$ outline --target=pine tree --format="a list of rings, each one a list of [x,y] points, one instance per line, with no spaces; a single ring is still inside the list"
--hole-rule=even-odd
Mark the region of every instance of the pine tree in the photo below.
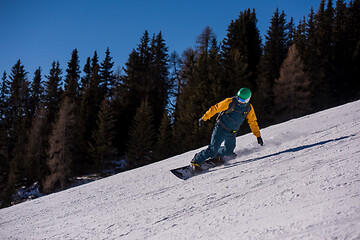
[[[5,113],[8,141],[8,147],[10,158],[12,162],[13,171],[15,175],[16,181],[20,181],[21,170],[22,162],[22,157],[18,155],[23,154],[23,149],[26,139],[26,131],[30,123],[28,105],[29,107],[29,83],[26,76],[27,74],[19,59],[12,69],[12,72],[10,76],[10,86],[9,90],[10,94],[8,102],[8,108],[6,114]],[[14,158],[16,154],[18,157]]]
[[[9,157],[7,141],[8,140],[7,131],[6,120],[4,116],[7,111],[7,100],[9,92],[9,84],[7,80],[7,76],[5,71],[4,70],[0,91],[0,170],[0,192],[4,192],[3,191],[6,185],[6,181],[8,180],[9,168]],[[0,198],[2,198],[1,194]]]
[[[235,49],[231,49],[223,65],[224,66],[225,76],[222,81],[222,85],[223,97],[228,97],[234,95],[236,91],[242,87],[247,87],[251,89],[256,89],[256,84],[252,83],[253,76],[249,69],[244,56],[240,54],[239,50]]]
[[[358,79],[355,79],[356,76],[360,76],[360,39],[357,44],[357,46],[354,52],[353,59],[352,57],[353,63],[353,76],[354,88],[353,93],[354,91],[353,98],[356,99],[360,99],[360,83]]]
[[[221,59],[215,36],[212,31],[208,26],[198,38],[198,44],[197,51],[189,50],[185,52],[181,74],[181,77],[186,84],[184,85],[177,102],[178,106],[178,117],[174,123],[174,136],[176,144],[176,149],[181,152],[201,146],[209,142],[212,128],[211,124],[207,124],[204,128],[199,129],[197,121],[210,106],[223,99],[221,84],[222,76]]]
[[[178,54],[175,51],[170,54],[169,62],[170,64],[169,73],[170,71],[170,78],[172,83],[172,87],[170,91],[170,95],[169,99],[171,106],[171,110],[173,113],[172,119],[173,117],[174,121],[177,117],[176,115],[178,111],[177,106],[178,108],[178,104],[176,102],[178,98],[179,94],[180,96],[181,86],[184,84],[181,82],[180,73],[180,58]]]
[[[167,158],[173,155],[173,147],[172,129],[170,119],[166,111],[164,111],[163,118],[160,127],[154,154],[155,159],[160,160]]]
[[[196,147],[192,141],[192,129],[197,128],[196,120],[198,116],[194,111],[193,107],[196,106],[193,102],[193,98],[191,90],[196,90],[194,76],[197,55],[196,51],[191,48],[187,48],[182,55],[180,75],[180,84],[176,101],[176,110],[174,122],[173,133],[175,153],[181,153],[185,151]]]
[[[46,163],[48,171],[44,180],[43,186],[45,194],[61,189],[65,189],[68,185],[71,174],[71,169],[74,159],[74,153],[76,150],[76,127],[75,105],[69,98],[64,98],[59,111],[59,118],[56,123],[49,138],[49,148]]]
[[[137,110],[136,114],[133,119],[131,128],[129,134],[129,141],[127,153],[128,159],[128,164],[127,162],[129,168],[139,167],[152,162],[153,161],[153,157],[152,153],[154,145],[154,141],[155,133],[152,121],[153,121],[153,115],[147,99],[145,99]]]
[[[346,25],[348,21],[347,16],[347,12],[346,3],[344,3],[344,0],[337,0],[336,5],[334,17],[333,39],[334,57],[333,69],[334,73],[334,81],[331,94],[336,98],[337,104],[339,104],[348,100],[349,93],[352,87],[350,87],[351,83],[351,48],[348,47],[349,30]]]
[[[286,56],[288,49],[289,42],[287,30],[288,30],[284,10],[280,14],[278,8],[271,20],[271,25],[267,33],[266,38],[266,42],[264,48],[264,56],[262,62],[262,73],[268,81],[271,88],[274,86],[274,80],[279,77],[279,71],[282,63]]]
[[[187,143],[186,149],[194,147],[194,141],[199,145],[204,145],[209,139],[209,133],[210,129],[207,127],[199,129],[196,123],[198,119],[202,116],[203,112],[211,106],[211,103],[217,101],[213,98],[215,94],[211,91],[211,85],[214,83],[209,80],[209,57],[212,45],[211,44],[213,39],[215,39],[215,35],[210,27],[206,27],[197,39],[197,49],[198,53],[194,67],[191,74],[192,78],[188,79],[186,89],[182,96],[183,108],[184,112],[180,112],[181,115],[187,115],[184,119],[185,121],[183,126],[181,127],[185,133],[184,143]]]
[[[351,46],[352,50],[352,62],[351,67],[352,65],[351,73],[352,71],[351,80],[352,91],[349,93],[352,95],[351,100],[360,98],[360,84],[359,80],[360,72],[360,20],[360,0],[351,0],[349,6],[349,29],[351,29],[350,34],[351,32],[349,45]]]
[[[305,68],[309,71],[307,72],[311,73],[313,69],[310,68],[315,65],[314,64],[316,61],[316,59],[312,57],[316,56],[315,55],[315,47],[316,43],[315,32],[315,14],[313,8],[311,8],[310,12],[306,26],[306,45],[304,51],[300,53],[302,53],[305,65]]]
[[[80,70],[78,53],[77,49],[73,49],[71,60],[68,63],[68,69],[66,70],[67,74],[65,78],[65,88],[64,97],[68,97],[71,101],[75,102],[77,99],[79,95],[79,88]]]
[[[7,100],[9,92],[9,83],[7,80],[7,75],[4,70],[0,91],[0,194],[0,199],[5,205],[2,204],[0,207],[7,205],[11,200],[5,198],[12,194],[5,194],[5,188],[7,183],[9,179],[10,166],[9,165],[10,163],[8,147],[7,123],[5,118],[5,114],[8,110],[7,109]]]
[[[51,68],[48,76],[45,77],[49,80],[45,83],[44,103],[47,110],[47,117],[49,125],[53,124],[56,118],[56,114],[58,113],[60,104],[60,97],[62,93],[62,90],[60,86],[61,84],[62,76],[61,78],[62,72],[62,71],[60,67],[59,61],[55,62],[55,60],[52,64],[52,68]]]
[[[256,80],[260,58],[262,54],[260,33],[256,25],[257,21],[255,10],[251,11],[250,9],[240,12],[239,18],[234,21],[232,21],[227,30],[228,31],[227,36],[223,42],[222,47],[223,64],[225,69],[225,73],[228,84],[224,84],[225,86],[230,85],[232,89],[240,88],[240,85],[250,87],[254,92],[257,88],[255,79]],[[239,73],[234,69],[239,69]],[[226,95],[230,94],[227,90]],[[233,89],[231,93],[232,95],[234,90]]]
[[[274,95],[273,90],[275,82],[275,79],[279,78],[281,65],[287,54],[289,42],[288,35],[288,25],[286,22],[284,10],[281,14],[277,8],[271,20],[270,27],[266,36],[266,42],[264,48],[264,54],[260,63],[260,73],[258,80],[259,92],[255,95],[254,100],[257,110],[258,115],[261,116],[260,121],[261,125],[264,126],[274,122]]]
[[[114,89],[112,98],[110,104],[111,110],[113,113],[115,129],[114,134],[114,147],[118,150],[119,154],[125,154],[126,149],[126,145],[128,141],[128,136],[129,128],[131,123],[132,111],[129,111],[129,107],[131,100],[126,96],[129,96],[127,90],[124,86],[121,81],[121,76],[114,76],[119,79],[117,84]]]
[[[103,90],[104,94],[108,97],[112,95],[112,90],[114,87],[115,83],[114,81],[115,79],[113,75],[113,70],[112,70],[114,63],[113,61],[112,63],[112,58],[110,55],[110,51],[107,47],[106,54],[104,61],[101,63],[100,72],[101,82],[100,86]]]
[[[33,81],[31,85],[30,92],[30,99],[29,106],[31,117],[32,117],[40,106],[42,98],[43,98],[42,95],[44,91],[43,85],[42,84],[41,69],[40,67],[35,71]]]
[[[29,130],[29,134],[28,141],[26,148],[24,162],[25,169],[24,176],[25,174],[27,184],[31,184],[35,182],[40,183],[40,188],[42,192],[42,184],[45,176],[46,166],[46,154],[48,147],[48,143],[49,125],[47,119],[47,113],[43,104],[37,111],[33,119],[32,124]]]
[[[295,36],[295,40],[294,40],[297,47],[299,53],[302,59],[304,59],[303,57],[305,50],[307,38],[306,33],[306,18],[304,17],[299,23],[296,30]]]
[[[2,79],[2,82],[0,88],[0,120],[1,124],[3,122],[3,118],[6,112],[7,104],[6,104],[9,93],[9,82],[7,79],[7,75],[5,71],[4,71]]]
[[[170,95],[170,90],[173,84],[170,80],[169,75],[169,69],[168,64],[169,60],[168,51],[167,47],[160,31],[158,35],[154,35],[151,41],[150,48],[151,59],[149,67],[150,75],[150,82],[152,82],[155,87],[149,91],[148,99],[150,105],[153,110],[154,116],[155,129],[158,129],[160,125],[163,113],[168,103],[169,93]]]
[[[280,77],[275,80],[274,94],[275,96],[275,112],[277,116],[277,120],[280,122],[304,115],[310,112],[311,102],[311,97],[309,89],[310,81],[308,77],[305,73],[303,69],[303,64],[301,59],[297,52],[295,44],[290,49],[287,58],[283,62],[282,66],[280,70]]]
[[[313,94],[314,106],[316,106],[318,110],[327,108],[331,106],[331,89],[334,84],[334,77],[332,61],[333,57],[333,43],[332,39],[333,21],[334,23],[333,14],[332,0],[328,0],[327,8],[325,8],[325,0],[322,0],[318,11],[315,17],[314,45],[310,46],[314,51],[311,57],[315,61],[312,61],[313,66],[311,67],[315,70],[310,71],[310,75],[312,79],[312,84],[311,86]]]
[[[117,114],[116,119],[116,125],[122,127],[124,131],[128,132],[130,127],[131,121],[144,98],[148,99],[148,103],[152,110],[154,115],[154,122],[153,122],[156,133],[160,124],[163,112],[167,106],[169,93],[171,84],[169,79],[168,64],[168,59],[167,48],[163,38],[161,32],[150,40],[149,34],[146,30],[137,48],[132,51],[125,65],[124,72],[125,72],[118,90],[116,91],[121,92],[121,111],[124,115]]]
[[[1,207],[5,207],[10,206],[12,201],[15,190],[21,179],[21,172],[19,159],[14,160],[16,145],[21,135],[20,128],[21,124],[23,121],[22,116],[24,112],[25,105],[21,98],[25,95],[20,96],[20,94],[28,92],[28,83],[26,78],[27,72],[25,72],[24,68],[19,59],[16,64],[13,66],[10,77],[10,81],[6,81],[6,74],[4,71],[1,93],[2,104],[0,141],[1,141],[0,151],[1,155],[1,199]],[[13,110],[19,111],[14,113]]]
[[[83,95],[86,88],[88,88],[88,85],[90,81],[91,75],[91,61],[90,57],[88,57],[85,66],[84,64],[83,72],[86,74],[82,77],[81,78],[81,95]]]
[[[353,0],[349,2],[348,13],[348,29],[350,30],[350,34],[349,39],[350,45],[353,50],[357,49],[357,45],[359,41],[360,37],[360,0]]]
[[[287,31],[287,47],[289,48],[294,44],[295,40],[296,29],[293,18],[291,17],[289,24],[288,22]]]
[[[123,116],[118,115],[117,120],[118,123],[121,123],[121,126],[127,134],[129,131],[131,122],[137,110],[141,103],[145,98],[149,97],[149,93],[155,86],[153,82],[150,82],[149,65],[151,58],[149,48],[150,40],[149,35],[147,31],[145,31],[144,35],[143,35],[137,48],[133,50],[129,56],[128,60],[125,64],[126,67],[124,69],[125,74],[122,79],[122,83],[119,87],[118,91],[121,92],[121,99],[122,110]]]
[[[29,83],[26,77],[27,73],[24,69],[24,67],[19,59],[12,69],[12,72],[10,76],[10,94],[8,102],[9,110],[6,117],[13,126],[19,126],[21,121],[23,117],[28,111],[27,107],[29,99]],[[15,129],[12,126],[11,129]]]
[[[9,167],[7,183],[5,189],[5,193],[2,197],[5,205],[10,205],[15,189],[24,183],[24,167],[23,163],[24,159],[24,151],[27,140],[27,130],[30,123],[29,99],[29,83],[26,76],[27,74],[19,59],[13,67],[10,75],[9,98],[7,103],[8,107],[4,117],[6,118],[5,125],[6,127],[5,132],[7,141],[6,148],[8,151]]]
[[[194,84],[192,88],[187,88],[188,91],[192,91],[191,95],[193,96],[194,102],[197,106],[194,106],[196,114],[202,113],[206,109],[211,106],[211,101],[219,101],[224,97],[221,83],[223,71],[220,63],[221,59],[217,42],[216,37],[211,28],[207,26],[199,36],[197,41],[198,45],[197,47],[198,53],[195,64],[192,74],[193,78],[193,82],[189,81],[188,84]]]
[[[359,79],[359,72],[358,68],[359,64],[358,47],[360,43],[360,0],[350,1],[348,9],[343,1],[338,0],[336,4],[334,26],[334,40],[335,58],[334,63],[336,79],[336,88],[332,88],[339,91],[334,93],[334,99],[343,99],[338,104],[345,102],[354,100],[359,98],[360,86],[358,79]]]
[[[98,114],[97,124],[97,128],[93,132],[93,139],[94,144],[90,144],[90,151],[92,156],[95,160],[95,164],[98,169],[103,169],[110,166],[109,160],[115,155],[117,151],[113,146],[114,132],[114,120],[108,100],[105,97],[102,103],[101,108]]]
[[[94,144],[92,137],[93,132],[96,127],[96,117],[100,109],[101,102],[104,97],[104,92],[100,85],[101,83],[101,79],[99,74],[100,72],[100,67],[98,63],[98,58],[96,50],[92,59],[91,66],[91,72],[90,81],[88,85],[84,91],[84,93],[81,104],[80,110],[81,116],[84,126],[85,131],[84,136],[85,141]]]
[[[13,200],[13,196],[16,190],[16,181],[15,176],[13,172],[10,172],[8,175],[8,179],[6,185],[7,186],[3,189],[5,190],[1,192],[1,203],[0,208],[7,207],[11,205]]]

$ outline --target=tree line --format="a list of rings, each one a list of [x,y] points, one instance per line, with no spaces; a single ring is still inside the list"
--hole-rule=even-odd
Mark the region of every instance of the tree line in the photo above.
[[[255,108],[260,127],[264,127],[358,99],[360,95],[359,71],[360,33],[360,0],[352,0],[348,5],[342,0],[337,0],[334,8],[332,0],[322,0],[317,10],[313,10],[295,26],[292,18],[287,19],[284,11],[275,10],[263,44],[258,30],[255,10],[248,9],[240,12],[239,17],[229,23],[226,38],[219,42],[211,28],[207,26],[198,37],[195,46],[187,49],[180,56],[175,52],[170,53],[161,32],[152,35],[145,31],[139,43],[129,56],[122,73],[113,70],[114,62],[108,47],[104,60],[99,60],[96,50],[81,69],[78,52],[75,48],[64,72],[58,61],[53,62],[49,73],[43,73],[39,66],[31,79],[20,60],[13,66],[9,75],[4,71],[0,88],[0,179],[1,203],[2,207],[11,205],[17,188],[38,182],[41,193],[48,193],[67,188],[71,177],[105,170],[114,167],[114,159],[124,159],[126,163],[124,170],[135,168],[206,145],[210,138],[213,122],[207,124],[202,128],[197,127],[197,121],[209,107],[227,97],[232,97],[240,87],[249,87],[253,93],[252,103]],[[248,127],[243,125],[238,134],[249,133]]]

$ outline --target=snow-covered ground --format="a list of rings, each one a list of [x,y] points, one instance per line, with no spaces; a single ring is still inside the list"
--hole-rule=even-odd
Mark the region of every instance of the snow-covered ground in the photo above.
[[[254,136],[250,134],[237,138],[236,152],[238,157],[230,161],[226,165],[215,168],[208,172],[185,181],[178,179],[168,170],[187,164],[198,150],[189,152],[148,166],[125,172],[103,179],[0,210],[0,239],[173,239],[360,239],[360,100],[335,108],[297,119],[261,130],[264,146],[259,146]]]

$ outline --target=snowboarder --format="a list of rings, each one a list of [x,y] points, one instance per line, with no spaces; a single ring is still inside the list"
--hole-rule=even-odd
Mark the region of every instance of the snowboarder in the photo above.
[[[234,154],[233,152],[236,142],[236,135],[238,130],[245,119],[246,118],[253,134],[257,137],[258,144],[263,145],[263,141],[261,137],[260,131],[254,109],[250,103],[251,93],[250,89],[246,88],[241,88],[235,97],[227,98],[213,106],[199,119],[199,126],[200,128],[203,124],[217,113],[219,113],[212,135],[210,144],[208,148],[196,154],[192,160],[191,163],[192,168],[196,171],[201,171],[201,165],[207,158],[219,158],[220,161],[225,156],[230,156]],[[225,146],[220,147],[223,141]]]

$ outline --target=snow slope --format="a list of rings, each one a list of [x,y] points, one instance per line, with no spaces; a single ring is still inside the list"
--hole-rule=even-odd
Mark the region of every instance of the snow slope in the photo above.
[[[0,210],[0,239],[360,239],[360,100],[335,108],[260,130],[264,140],[264,147],[258,145],[254,136],[250,134],[237,138],[237,158],[204,174],[182,181],[170,173],[170,169],[187,164],[198,150],[190,152],[150,165],[116,175],[97,181]]]

